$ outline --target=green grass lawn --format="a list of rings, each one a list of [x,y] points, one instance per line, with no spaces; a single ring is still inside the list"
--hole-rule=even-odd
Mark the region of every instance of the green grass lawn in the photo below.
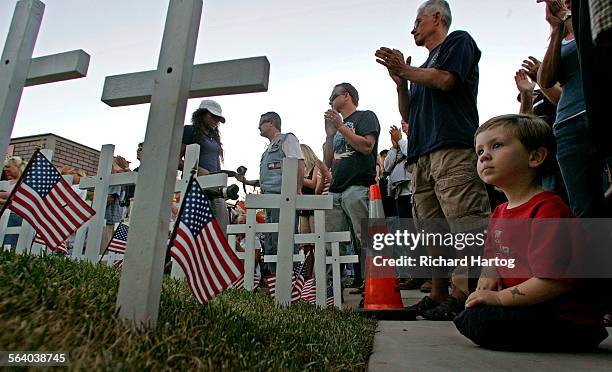
[[[103,370],[130,369],[159,370],[163,369],[256,370],[364,370],[371,351],[376,324],[371,320],[362,318],[349,311],[339,311],[335,309],[320,310],[311,305],[299,304],[283,309],[276,306],[268,295],[229,290],[204,306],[199,304],[191,294],[185,284],[166,277],[163,284],[158,325],[155,329],[135,329],[118,319],[115,304],[120,274],[116,269],[68,260],[60,257],[32,257],[3,252],[0,257],[0,350],[24,350],[69,351],[70,368]]]

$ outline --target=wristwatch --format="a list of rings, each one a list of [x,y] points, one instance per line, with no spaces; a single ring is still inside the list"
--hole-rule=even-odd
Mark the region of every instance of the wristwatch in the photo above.
[[[567,10],[565,14],[562,19],[563,23],[564,22],[570,18],[572,17],[572,15],[571,10]]]

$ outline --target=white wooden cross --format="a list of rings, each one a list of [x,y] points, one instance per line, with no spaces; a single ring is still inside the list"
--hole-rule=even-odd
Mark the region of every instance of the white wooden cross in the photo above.
[[[0,62],[0,154],[4,154],[9,143],[22,93],[24,87],[78,78],[86,76],[90,59],[89,55],[82,50],[78,50],[36,58],[32,58],[34,48],[42,20],[45,6],[40,0],[21,0],[17,2]]]
[[[245,224],[240,224],[228,225],[227,231],[228,235],[228,245],[234,250],[236,246],[236,238],[235,234],[245,234],[244,243],[245,241],[245,252],[235,252],[239,258],[244,261],[244,289],[251,291],[254,289],[254,281],[255,257],[257,233],[273,233],[278,232],[278,223],[257,223],[256,210],[252,205],[258,205],[258,201],[249,194],[245,204],[247,207]],[[304,253],[293,254],[292,262],[303,262],[305,259]],[[264,255],[264,262],[278,262],[278,256],[276,255]],[[265,208],[271,209],[271,205]],[[290,250],[293,251],[293,244]]]
[[[239,256],[245,260],[245,270],[244,285],[247,290],[252,290],[255,252],[255,234],[259,232],[278,232],[278,242],[277,255],[263,257],[266,262],[277,262],[276,273],[276,302],[282,305],[288,305],[291,300],[291,276],[294,261],[299,261],[303,259],[300,255],[293,255],[293,244],[315,244],[315,277],[317,285],[317,305],[324,307],[326,303],[327,278],[326,269],[326,264],[331,263],[334,270],[334,297],[335,305],[340,307],[341,302],[340,269],[340,263],[351,262],[357,262],[357,256],[339,256],[339,248],[330,259],[326,257],[326,242],[338,245],[340,241],[350,241],[350,232],[325,232],[325,211],[332,208],[332,196],[296,195],[298,162],[296,158],[285,158],[282,165],[283,173],[282,177],[281,194],[275,194],[247,195],[245,203],[247,210],[247,220],[245,225],[229,225],[228,234],[245,233],[245,253]],[[295,234],[294,230],[295,210],[315,210],[315,232],[308,234]],[[279,223],[256,224],[255,209],[270,209],[280,208]]]
[[[145,85],[153,86],[150,99],[151,103],[143,151],[143,163],[139,171],[140,181],[136,186],[128,243],[117,299],[120,316],[140,324],[156,325],[158,314],[167,236],[167,229],[169,218],[167,211],[174,189],[180,142],[188,97],[200,96],[191,90],[194,82],[208,77],[198,75],[200,70],[194,70],[193,64],[202,9],[202,0],[170,0],[162,41],[157,71],[152,74]],[[124,89],[126,98],[142,96],[142,91],[134,91],[128,88]],[[215,94],[235,93],[225,87],[217,87]],[[130,84],[124,75],[124,87]],[[267,83],[267,74],[263,80]]]

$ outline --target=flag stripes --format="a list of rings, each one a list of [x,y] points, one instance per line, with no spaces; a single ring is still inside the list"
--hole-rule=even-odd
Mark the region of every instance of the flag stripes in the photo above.
[[[8,208],[15,212],[29,222],[48,247],[54,249],[61,244],[83,224],[96,213],[74,191],[54,167],[40,152],[36,151],[27,166],[10,198]]]
[[[209,202],[197,181],[192,177],[186,191],[170,245],[170,254],[183,269],[190,289],[199,302],[206,303],[224,289],[232,285],[243,274],[243,265],[228,244],[224,235],[213,217]]]
[[[120,223],[116,229],[110,242],[108,246],[108,251],[120,254],[124,254],[126,250],[127,246],[127,240],[129,229],[128,225],[124,224],[125,223]]]

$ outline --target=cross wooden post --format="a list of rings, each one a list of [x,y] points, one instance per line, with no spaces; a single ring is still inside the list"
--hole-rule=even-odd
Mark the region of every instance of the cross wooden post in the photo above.
[[[9,144],[22,92],[24,87],[78,78],[86,76],[89,63],[89,55],[81,50],[68,52],[31,59],[43,16],[45,4],[38,0],[21,0],[17,2],[0,62],[0,154],[4,154]]]
[[[124,75],[115,79],[106,78],[103,99],[109,99],[106,92],[113,92],[125,99],[124,104],[151,102],[143,152],[143,163],[139,170],[141,182],[137,183],[131,221],[130,231],[117,300],[120,316],[141,324],[156,325],[158,314],[169,217],[168,209],[175,186],[180,141],[188,97],[202,96],[202,91],[193,91],[195,82],[210,79],[207,71],[195,70],[193,63],[202,8],[202,0],[170,0],[161,47],[157,71],[140,75],[141,85],[134,83],[134,75]],[[218,95],[237,92],[222,86],[208,91]],[[264,88],[258,87],[257,91],[267,90],[268,69],[258,77],[264,81]],[[243,72],[233,77],[234,85],[241,85]],[[240,92],[253,91],[251,80],[249,86],[241,88]],[[114,83],[117,89],[110,88]]]
[[[97,262],[98,260],[102,234],[105,223],[105,212],[107,201],[114,150],[114,145],[107,144],[102,146],[98,166],[97,174],[95,178],[96,183],[92,207],[97,212],[90,220],[88,225],[87,244],[85,255],[86,259],[91,262]]]

